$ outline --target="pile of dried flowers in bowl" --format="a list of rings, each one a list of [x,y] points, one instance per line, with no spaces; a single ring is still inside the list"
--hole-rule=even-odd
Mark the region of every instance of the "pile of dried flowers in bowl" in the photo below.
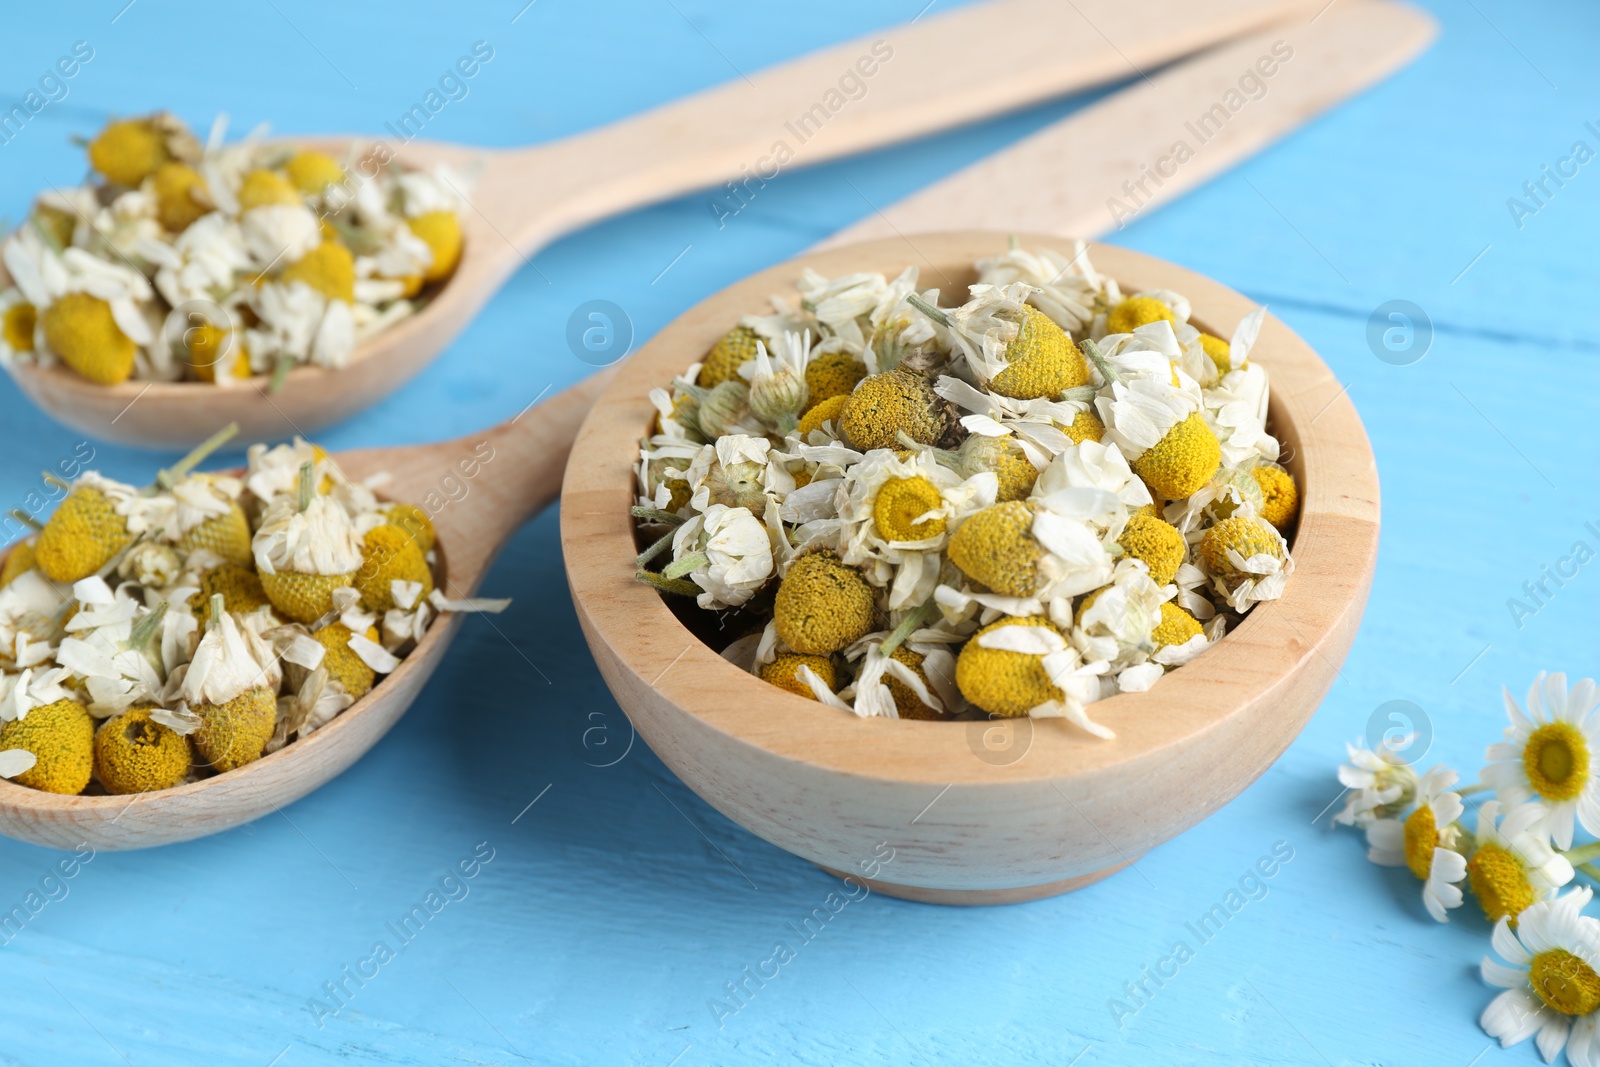
[[[192,473],[199,460],[228,436],[224,432],[142,489],[87,471],[71,483],[55,481],[62,502],[35,535],[13,547],[0,570],[0,777],[46,792],[131,794],[163,789],[249,764],[325,726],[398,667],[440,611],[502,609],[504,601],[446,599],[436,587],[437,553],[430,516],[418,505],[381,501],[374,491],[381,479],[352,482],[323,451],[299,439],[276,447],[252,445],[242,474]]]
[[[941,307],[938,289],[919,290],[918,272],[800,277],[798,305],[774,296],[772,314],[745,316],[681,377],[651,394],[659,414],[638,465],[639,578],[715,617],[727,658],[775,685],[862,716],[942,720],[987,715],[1064,717],[1102,738],[1112,733],[1089,717],[1086,705],[1117,692],[1142,690],[1203,651],[1257,602],[1278,597],[1293,567],[1286,539],[1298,511],[1298,490],[1267,427],[1268,374],[1249,358],[1265,309],[1235,324],[1229,341],[1191,322],[1189,300],[1166,289],[1123,296],[1115,280],[1096,273],[1080,243],[1073,257],[1016,248],[976,264],[979,280],[959,307]]]
[[[229,384],[268,374],[275,385],[296,365],[343,368],[358,342],[414,313],[431,286],[445,282],[461,255],[460,178],[442,169],[435,173],[401,171],[384,155],[352,146],[345,159],[264,139],[264,128],[235,143],[224,143],[225,119],[216,121],[204,145],[174,115],[160,113],[110,122],[87,146],[90,182],[40,194],[27,220],[0,248],[11,285],[0,290],[0,363],[57,361],[94,383],[112,385],[131,379]]]
[[[1347,745],[1349,763],[1338,768],[1346,802],[1333,821],[1365,831],[1369,860],[1381,866],[1404,867],[1422,883],[1422,902],[1432,918],[1445,923],[1470,890],[1493,928],[1491,943],[1495,956],[1483,956],[1480,967],[1484,981],[1503,990],[1486,1006],[1479,1023],[1506,1048],[1534,1036],[1543,1061],[1552,1063],[1563,1048],[1574,1067],[1600,1067],[1600,918],[1584,913],[1594,894],[1588,885],[1563,890],[1579,874],[1600,883],[1600,840],[1575,843],[1575,829],[1600,838],[1600,692],[1591,678],[1569,686],[1565,674],[1539,674],[1521,707],[1509,691],[1503,695],[1508,718],[1503,740],[1488,747],[1479,782],[1460,787],[1458,771],[1441,764],[1420,775],[1406,758],[1415,736],[1389,736],[1376,749]],[[1463,798],[1486,793],[1470,825]]]

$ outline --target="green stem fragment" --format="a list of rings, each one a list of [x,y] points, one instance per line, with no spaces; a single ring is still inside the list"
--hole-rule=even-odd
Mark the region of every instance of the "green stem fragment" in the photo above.
[[[952,321],[944,311],[929,303],[918,294],[913,293],[906,296],[906,301],[923,314],[939,324],[948,328],[952,326]]]
[[[1600,883],[1600,868],[1598,868],[1592,863],[1582,863],[1574,864],[1574,868],[1588,877],[1595,882]]]
[[[220,620],[225,612],[225,598],[221,593],[211,595],[209,607],[208,627],[213,628],[220,624]]]
[[[639,506],[635,506],[629,509],[631,517],[652,522],[673,525],[680,525],[686,521],[683,517],[658,509]]]
[[[1600,842],[1593,842],[1588,844],[1576,846],[1562,853],[1575,866],[1600,858]]]
[[[310,507],[315,494],[315,482],[314,465],[310,460],[301,465],[298,472],[297,493],[298,510],[303,513]]]
[[[9,511],[9,515],[33,530],[37,532],[43,530],[43,525],[35,518],[30,514],[19,508],[14,508]]]
[[[896,650],[905,640],[921,626],[923,622],[936,606],[935,599],[930,596],[927,600],[908,615],[890,634],[880,646],[879,652],[886,657]]]
[[[709,556],[701,550],[690,554],[664,568],[661,573],[663,578],[669,579],[678,579],[698,568],[709,564]]]
[[[636,557],[636,567],[641,569],[645,567],[664,551],[669,548],[676,535],[675,531],[664,535]]]
[[[239,425],[234,422],[222,428],[181,459],[177,464],[158,473],[156,483],[157,487],[169,490],[190,473],[202,462],[239,432]]]
[[[128,648],[145,653],[150,642],[160,631],[169,606],[167,601],[163,600],[148,614],[143,617],[131,627],[127,643]]]
[[[282,390],[289,374],[295,365],[295,359],[291,356],[286,355],[281,357],[275,366],[267,388],[267,393],[274,396]]]
[[[642,569],[636,572],[636,579],[651,585],[661,592],[689,596],[698,596],[703,590],[692,582],[680,579],[667,579],[658,574]]]
[[[1101,376],[1108,382],[1119,382],[1123,380],[1110,365],[1093,340],[1085,338],[1080,345],[1085,355],[1093,362]]]
[[[70,492],[73,487],[71,483],[64,480],[48,471],[42,472],[42,479],[47,485]]]

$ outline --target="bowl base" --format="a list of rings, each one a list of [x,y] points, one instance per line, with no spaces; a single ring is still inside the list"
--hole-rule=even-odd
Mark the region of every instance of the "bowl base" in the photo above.
[[[1103,869],[1073,878],[1037,885],[995,889],[957,889],[910,886],[850,875],[819,864],[822,869],[842,880],[848,877],[859,883],[863,883],[873,892],[921,903],[966,906],[976,906],[1019,903],[1067,893],[1093,884],[1129,866],[1137,856]]]

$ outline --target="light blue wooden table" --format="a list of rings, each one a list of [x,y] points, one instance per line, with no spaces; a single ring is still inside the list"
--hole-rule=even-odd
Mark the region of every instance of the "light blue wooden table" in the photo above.
[[[1332,767],[1385,701],[1413,700],[1432,724],[1432,753],[1474,772],[1501,725],[1500,685],[1522,692],[1540,667],[1595,674],[1600,561],[1590,563],[1519,626],[1506,603],[1581,540],[1600,548],[1600,361],[1595,326],[1600,162],[1590,163],[1519,227],[1506,201],[1600,128],[1599,11],[1592,3],[1434,0],[1444,36],[1414,67],[1190,197],[1131,225],[1114,240],[1206,272],[1272,306],[1348,383],[1380,459],[1385,509],[1381,559],[1364,628],[1326,703],[1290,751],[1237,801],[1119,876],[1067,897],[1020,906],[956,911],[873,897],[851,904],[740,1009],[719,1019],[709,1006],[838,883],[719,817],[638,744],[588,658],[565,587],[553,512],[518,534],[486,584],[516,604],[493,625],[472,619],[404,722],[350,773],[280,815],[206,841],[151,852],[96,855],[0,953],[0,1064],[723,1064],[1534,1064],[1533,1048],[1489,1049],[1474,1020],[1492,995],[1475,976],[1488,928],[1466,908],[1448,928],[1428,921],[1409,875],[1368,866],[1357,838],[1314,819],[1336,796]],[[0,149],[0,212],[20,216],[35,188],[82,174],[70,136],[90,134],[109,115],[169,106],[200,126],[224,109],[240,131],[268,119],[282,132],[379,131],[479,39],[495,56],[427,134],[486,146],[536,142],[587,128],[819,46],[911,18],[923,0],[821,0],[777,7],[687,0],[545,0],[425,4],[99,0],[10,14],[0,95],[8,106],[78,40],[95,50],[69,89]],[[644,340],[693,302],[845,225],[884,204],[1082,105],[1078,99],[821,169],[786,173],[721,230],[701,197],[686,198],[575,234],[536,257],[432,368],[392,399],[322,438],[333,449],[454,436],[513,414],[542,389],[588,373],[563,339],[569,313],[588,299],[614,300]],[[80,439],[35,412],[8,383],[0,384],[0,504],[14,506]],[[1404,367],[1380,361],[1366,342],[1372,309],[1398,298],[1424,307],[1435,330],[1425,358]],[[363,985],[350,978],[404,916],[476,849],[476,875]],[[1274,847],[1293,856],[1220,933],[1202,944],[1187,928]],[[53,869],[57,853],[0,840],[0,910],[20,901]],[[111,475],[138,480],[154,458],[99,445],[95,462]],[[1181,939],[1194,956],[1159,986],[1145,978]]]

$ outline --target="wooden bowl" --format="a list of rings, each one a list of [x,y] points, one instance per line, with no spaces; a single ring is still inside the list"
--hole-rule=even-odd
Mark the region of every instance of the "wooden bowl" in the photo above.
[[[632,580],[634,467],[654,410],[646,395],[700,357],[740,315],[762,310],[770,293],[788,293],[805,265],[829,276],[921,266],[924,285],[940,285],[948,299],[964,296],[975,260],[1004,250],[1009,234],[962,232],[880,240],[808,254],[745,279],[683,314],[621,368],[586,420],[569,460],[562,498],[562,536],[567,572],[581,626],[608,685],[641,737],[686,784],[718,810],[758,836],[838,874],[855,875],[880,892],[921,901],[976,904],[1022,901],[1068,891],[1105,877],[1214,812],[1263,772],[1304,726],[1335,678],[1358,626],[1374,570],[1379,524],[1379,488],[1373,455],[1357,413],[1333,374],[1309,346],[1270,315],[1250,356],[1271,372],[1271,420],[1303,495],[1293,549],[1297,566],[1281,599],[1259,605],[1216,646],[1143,693],[1123,694],[1093,705],[1093,716],[1116,731],[1116,740],[1101,741],[1058,719],[955,723],[856,718],[770,686],[724,660],[683,626],[653,589]],[[1188,270],[1117,247],[1094,245],[1090,257],[1127,292],[1168,287],[1191,298],[1195,322],[1225,337],[1254,304],[1242,295]],[[1069,240],[1029,234],[1021,244],[1072,252]]]

